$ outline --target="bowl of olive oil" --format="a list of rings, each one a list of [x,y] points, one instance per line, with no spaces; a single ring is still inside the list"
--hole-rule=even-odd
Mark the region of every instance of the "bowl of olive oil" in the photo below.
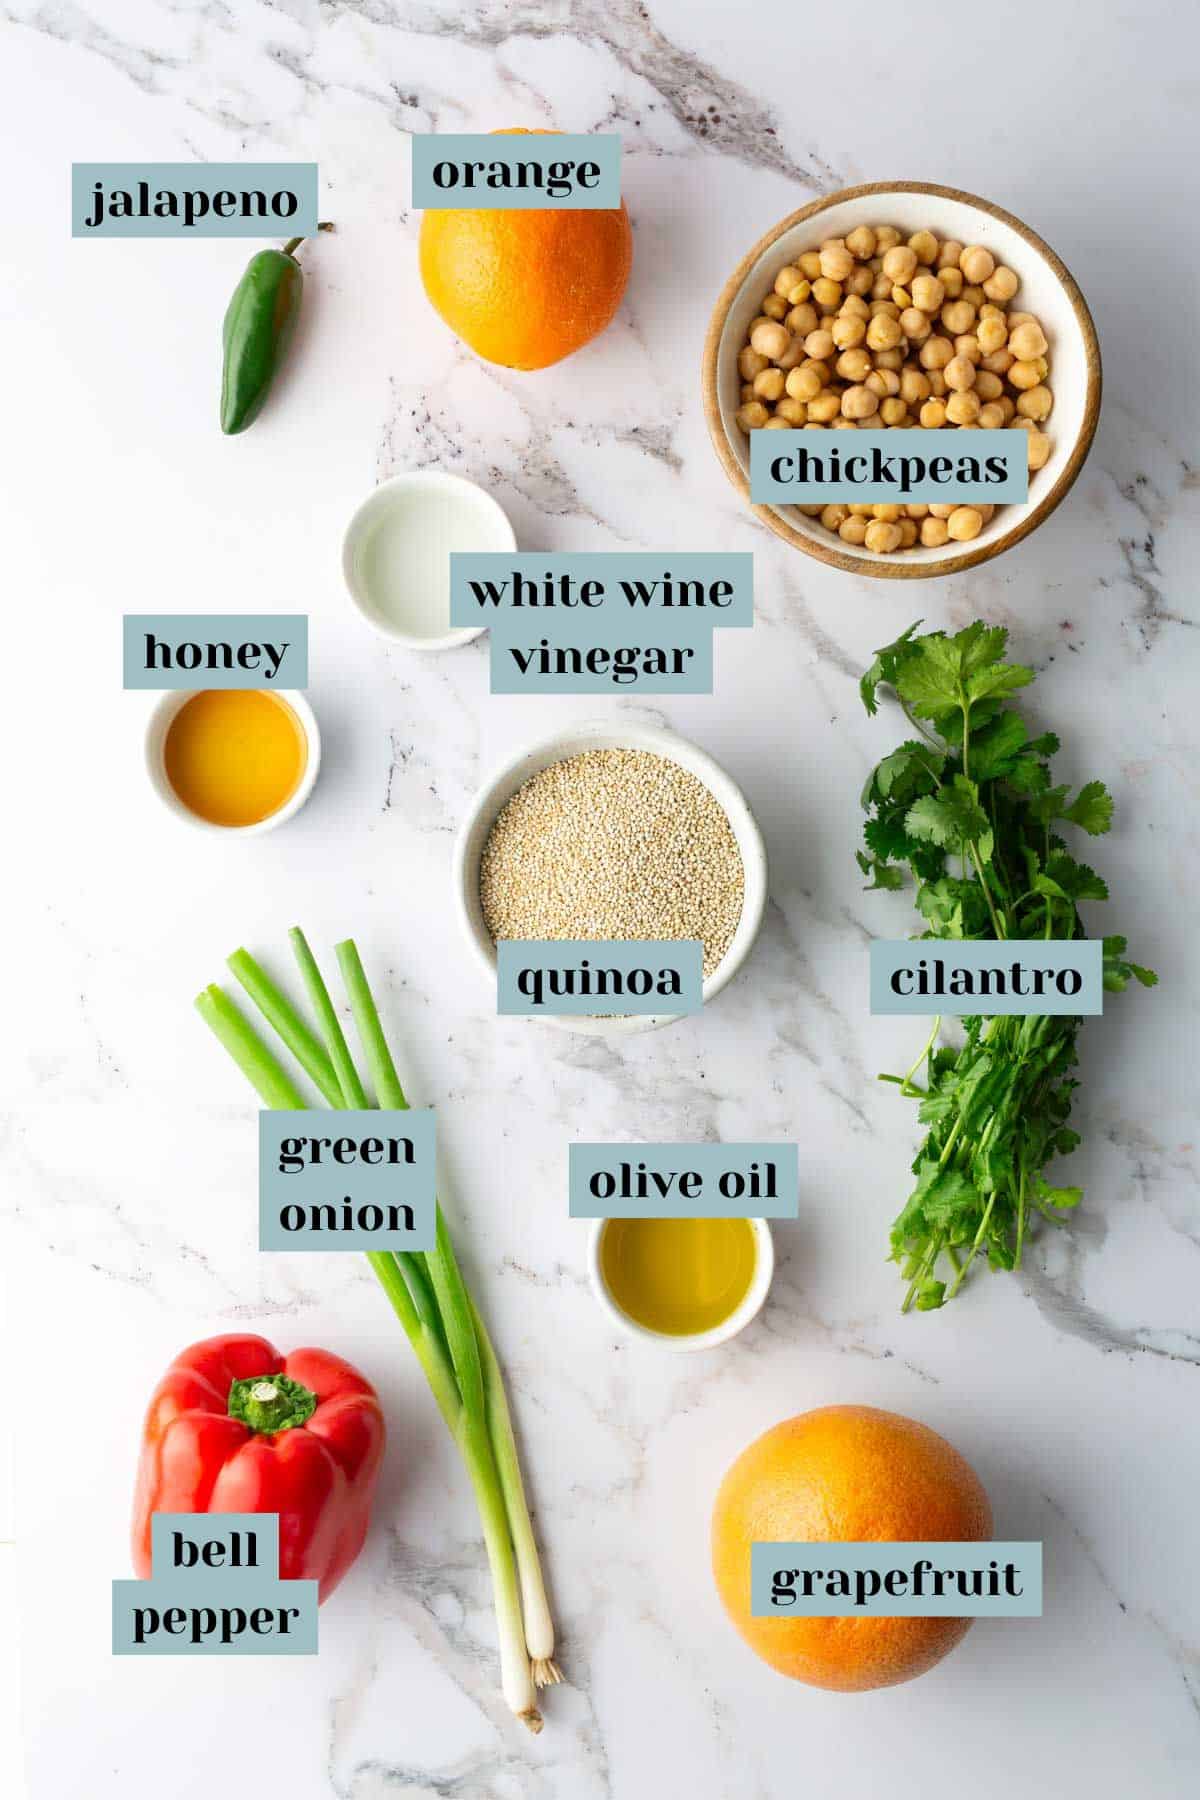
[[[628,1335],[678,1352],[707,1349],[728,1341],[752,1321],[766,1299],[774,1268],[773,1242],[768,1221],[756,1218],[616,1218],[594,1220],[589,1243],[589,1276],[594,1293],[609,1318]]]

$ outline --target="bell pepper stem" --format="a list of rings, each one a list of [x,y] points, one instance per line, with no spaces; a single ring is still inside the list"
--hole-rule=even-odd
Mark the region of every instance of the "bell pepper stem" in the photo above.
[[[227,1405],[228,1415],[240,1421],[257,1434],[276,1435],[305,1423],[315,1413],[318,1403],[316,1393],[285,1375],[267,1375],[236,1379],[231,1384]]]

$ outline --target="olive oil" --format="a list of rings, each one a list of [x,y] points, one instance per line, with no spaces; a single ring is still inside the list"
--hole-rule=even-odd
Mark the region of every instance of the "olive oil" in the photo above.
[[[600,1270],[613,1302],[635,1323],[648,1330],[671,1336],[693,1336],[723,1324],[742,1304],[754,1278],[757,1252],[754,1230],[749,1220],[724,1218],[607,1220],[600,1241]]]

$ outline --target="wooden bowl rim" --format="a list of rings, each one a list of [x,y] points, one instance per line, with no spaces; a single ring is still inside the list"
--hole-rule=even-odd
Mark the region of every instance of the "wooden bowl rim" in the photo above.
[[[1102,365],[1096,328],[1080,288],[1062,260],[1036,232],[1009,211],[964,190],[924,182],[896,181],[859,184],[810,202],[771,227],[746,254],[726,282],[716,302],[706,335],[702,360],[702,397],[709,433],[726,474],[760,520],[785,541],[826,564],[848,572],[879,579],[932,579],[974,568],[1024,539],[1057,508],[1077,479],[1092,443],[1098,423],[1102,391]],[[726,437],[718,396],[717,371],[718,348],[728,313],[752,266],[771,244],[796,225],[840,203],[866,196],[913,192],[964,203],[989,215],[1011,228],[1046,261],[1065,291],[1083,336],[1087,375],[1083,418],[1072,453],[1054,485],[1039,502],[992,542],[931,563],[914,564],[910,559],[854,557],[835,547],[836,539],[827,546],[792,527],[770,507],[750,502],[749,482]]]

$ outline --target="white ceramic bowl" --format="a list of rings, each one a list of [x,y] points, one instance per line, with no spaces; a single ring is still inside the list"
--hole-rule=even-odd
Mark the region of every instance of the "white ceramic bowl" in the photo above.
[[[346,531],[342,551],[342,567],[347,588],[359,612],[377,631],[411,649],[434,652],[456,647],[481,635],[487,625],[429,630],[427,605],[417,589],[448,583],[450,551],[490,551],[509,555],[517,548],[513,527],[497,501],[481,487],[461,476],[438,470],[419,470],[398,475],[381,483],[355,512]],[[396,534],[395,552],[402,554],[407,534],[412,578],[396,583],[407,587],[411,624],[405,627],[403,598],[386,605],[378,585],[394,585],[383,570],[373,570],[368,551],[375,533],[389,523],[389,514]]]
[[[843,237],[859,225],[893,225],[907,236],[922,227],[964,244],[980,243],[1019,275],[1022,283],[1011,306],[1037,315],[1048,337],[1053,411],[1043,429],[1054,439],[1046,466],[1030,475],[1029,503],[1001,505],[976,539],[935,549],[919,547],[888,558],[848,544],[793,506],[752,508],[771,529],[798,548],[831,565],[861,575],[890,578],[923,578],[958,572],[980,564],[1023,539],[1055,509],[1078,476],[1093,438],[1099,412],[1102,377],[1096,330],[1080,290],[1060,259],[1031,228],[1003,209],[956,189],[900,181],[850,188],[813,203],[783,219],[757,242],[728,280],[714,310],[703,354],[704,405],[714,446],[731,481],[749,499],[749,441],[734,419],[740,402],[740,378],[736,364],[749,325],[780,268],[830,237]]]
[[[173,690],[162,693],[151,711],[145,734],[145,762],[152,785],[167,809],[192,826],[206,832],[228,836],[260,835],[274,829],[294,816],[306,802],[316,782],[321,760],[320,734],[315,715],[304,694],[297,690],[280,690],[275,697],[287,703],[298,719],[306,739],[307,754],[304,772],[295,793],[279,810],[259,822],[244,826],[225,826],[202,819],[184,804],[171,785],[166,773],[164,755],[167,732],[172,721],[195,690]]]
[[[592,1222],[588,1247],[588,1274],[593,1293],[612,1323],[630,1337],[675,1352],[691,1352],[713,1348],[735,1337],[756,1317],[765,1302],[774,1273],[774,1246],[769,1221],[754,1217],[748,1221],[755,1234],[755,1267],[753,1279],[742,1302],[726,1320],[709,1331],[687,1335],[661,1333],[645,1327],[630,1317],[614,1300],[603,1275],[600,1250],[603,1233],[609,1221],[601,1218]]]
[[[765,849],[759,828],[739,788],[711,757],[683,737],[661,728],[618,721],[590,721],[527,746],[494,771],[482,786],[460,828],[455,849],[454,886],[461,923],[474,953],[495,991],[496,948],[484,921],[479,892],[480,862],[487,838],[500,811],[527,780],[559,760],[594,750],[617,748],[647,751],[678,763],[704,784],[724,810],[740,852],[745,876],[742,912],[730,946],[720,964],[703,981],[704,1002],[711,1000],[741,967],[757,935],[765,908],[767,880]],[[553,1024],[587,1035],[619,1035],[657,1028],[681,1016],[676,1014],[597,1017],[554,1017]]]

